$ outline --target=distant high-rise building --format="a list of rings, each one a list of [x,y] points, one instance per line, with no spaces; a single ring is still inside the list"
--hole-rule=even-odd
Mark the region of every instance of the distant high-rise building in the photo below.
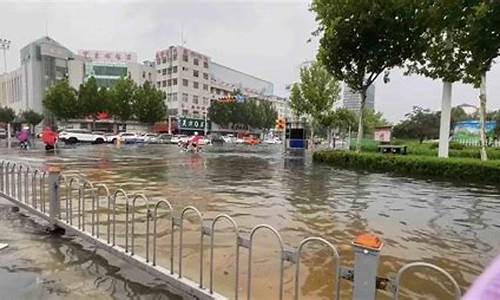
[[[361,108],[361,94],[353,91],[346,85],[348,84],[343,83],[342,86],[341,96],[340,107],[345,108],[354,112],[359,112]],[[371,109],[375,109],[375,87],[372,83],[367,90],[366,100],[365,104],[365,108]]]

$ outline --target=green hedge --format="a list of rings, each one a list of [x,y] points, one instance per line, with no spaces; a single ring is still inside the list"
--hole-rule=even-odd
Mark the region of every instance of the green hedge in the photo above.
[[[419,177],[429,177],[442,178],[461,181],[475,182],[495,184],[500,184],[500,161],[489,161],[483,162],[477,159],[457,158],[452,158],[444,159],[430,156],[378,154],[376,153],[358,153],[347,151],[322,150],[314,153],[313,158],[315,161],[324,162],[337,167],[351,169],[364,170],[372,172],[388,172],[401,175]]]
[[[437,143],[424,143],[420,144],[418,141],[412,140],[395,140],[390,144],[404,145],[408,146],[407,150],[409,155],[413,155],[432,156],[437,157],[438,154]],[[449,156],[457,158],[475,158],[480,159],[480,147],[463,147],[463,145],[452,142],[450,145]],[[378,143],[363,141],[362,148],[363,152],[378,152]],[[496,160],[500,160],[500,149],[494,148],[487,148],[488,159]],[[351,144],[351,150],[354,150],[356,141],[354,139]]]

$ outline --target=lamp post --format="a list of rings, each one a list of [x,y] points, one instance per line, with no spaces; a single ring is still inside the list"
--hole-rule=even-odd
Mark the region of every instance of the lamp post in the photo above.
[[[6,52],[10,47],[11,41],[6,39],[0,38],[0,49],[4,50],[3,51],[4,61],[4,73],[7,73],[7,65],[6,56]]]

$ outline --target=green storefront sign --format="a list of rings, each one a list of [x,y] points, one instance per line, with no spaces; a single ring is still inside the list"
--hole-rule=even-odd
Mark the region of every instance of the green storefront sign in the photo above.
[[[182,130],[198,130],[203,131],[205,128],[205,120],[203,119],[189,118],[179,118],[178,124],[178,128]],[[208,119],[206,122],[207,130],[210,130],[211,126],[211,123]]]

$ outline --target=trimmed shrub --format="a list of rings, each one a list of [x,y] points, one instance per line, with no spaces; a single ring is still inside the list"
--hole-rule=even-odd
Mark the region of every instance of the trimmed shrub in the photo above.
[[[444,159],[435,157],[414,155],[397,155],[369,153],[358,153],[343,151],[322,150],[314,153],[313,160],[327,163],[333,166],[350,169],[364,170],[372,172],[387,172],[406,176],[443,178],[451,180],[496,184],[500,184],[500,161],[488,161],[484,162],[476,159],[458,158],[452,158]]]

